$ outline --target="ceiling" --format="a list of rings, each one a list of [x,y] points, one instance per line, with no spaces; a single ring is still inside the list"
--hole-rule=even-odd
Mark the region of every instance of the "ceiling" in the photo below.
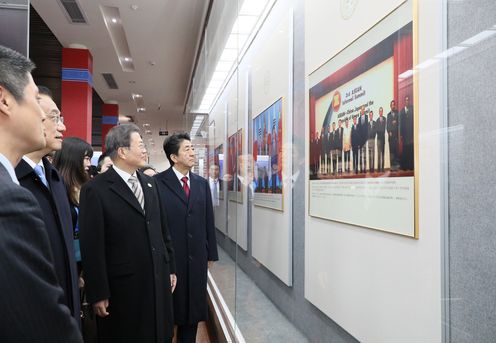
[[[163,137],[158,136],[159,129],[166,129],[170,132],[182,130],[189,131],[195,116],[183,114],[189,84],[210,0],[93,0],[77,1],[87,21],[87,24],[75,24],[70,22],[60,0],[31,0],[32,5],[53,33],[64,47],[76,44],[85,46],[92,52],[94,65],[93,76],[94,87],[104,102],[115,102],[119,104],[120,115],[133,116],[137,125],[150,124],[151,133],[145,140],[153,139],[158,147],[162,146]],[[131,72],[123,71],[99,6],[113,6],[118,8],[135,70]],[[100,73],[112,73],[120,89],[115,90],[109,89]],[[146,109],[145,113],[137,113],[137,107],[131,96],[134,93],[142,94]]]

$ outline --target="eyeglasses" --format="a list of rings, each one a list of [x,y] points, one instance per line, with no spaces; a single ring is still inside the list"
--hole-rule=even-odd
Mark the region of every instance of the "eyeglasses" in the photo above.
[[[63,124],[64,122],[64,117],[63,117],[60,115],[50,115],[46,117],[48,118],[54,122],[54,123],[58,125],[59,124]]]

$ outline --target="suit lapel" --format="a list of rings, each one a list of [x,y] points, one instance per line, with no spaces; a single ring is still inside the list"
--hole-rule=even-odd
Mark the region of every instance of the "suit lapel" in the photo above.
[[[161,179],[161,183],[162,182],[183,201],[186,206],[188,203],[188,199],[187,199],[184,191],[180,183],[171,167],[164,173],[164,178]],[[191,192],[190,195],[191,197]]]
[[[109,170],[104,174],[107,176],[107,180],[111,183],[110,188],[115,193],[128,203],[131,207],[135,208],[138,212],[144,215],[143,210],[135,196],[129,187],[125,182],[113,168],[109,168]]]
[[[190,209],[195,202],[195,201],[199,194],[200,190],[198,181],[195,175],[194,176],[191,172],[189,173],[190,177],[190,193],[188,205],[188,209]]]
[[[148,217],[148,216],[150,212],[150,208],[153,202],[153,193],[152,195],[153,188],[153,184],[143,179],[143,176],[138,172],[137,174],[143,191],[144,197],[145,216]]]

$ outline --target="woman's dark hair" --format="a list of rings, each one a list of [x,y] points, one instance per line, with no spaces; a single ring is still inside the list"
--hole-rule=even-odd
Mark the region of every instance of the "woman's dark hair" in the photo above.
[[[61,175],[65,183],[69,200],[75,205],[79,205],[79,192],[82,185],[89,180],[89,176],[84,167],[84,157],[93,157],[93,150],[90,144],[80,138],[74,137],[68,137],[63,140],[61,150],[56,152],[53,163]]]

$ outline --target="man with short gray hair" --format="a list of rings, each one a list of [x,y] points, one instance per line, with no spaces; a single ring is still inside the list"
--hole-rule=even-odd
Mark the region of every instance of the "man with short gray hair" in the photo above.
[[[106,152],[113,161],[113,166],[82,187],[80,202],[80,240],[87,295],[87,300],[91,303],[97,316],[99,335],[103,342],[131,342],[162,343],[171,341],[173,332],[172,295],[176,282],[174,253],[167,224],[166,214],[162,211],[155,181],[137,170],[145,165],[143,157],[146,150],[137,126],[133,124],[122,124],[111,129],[106,138]]]

